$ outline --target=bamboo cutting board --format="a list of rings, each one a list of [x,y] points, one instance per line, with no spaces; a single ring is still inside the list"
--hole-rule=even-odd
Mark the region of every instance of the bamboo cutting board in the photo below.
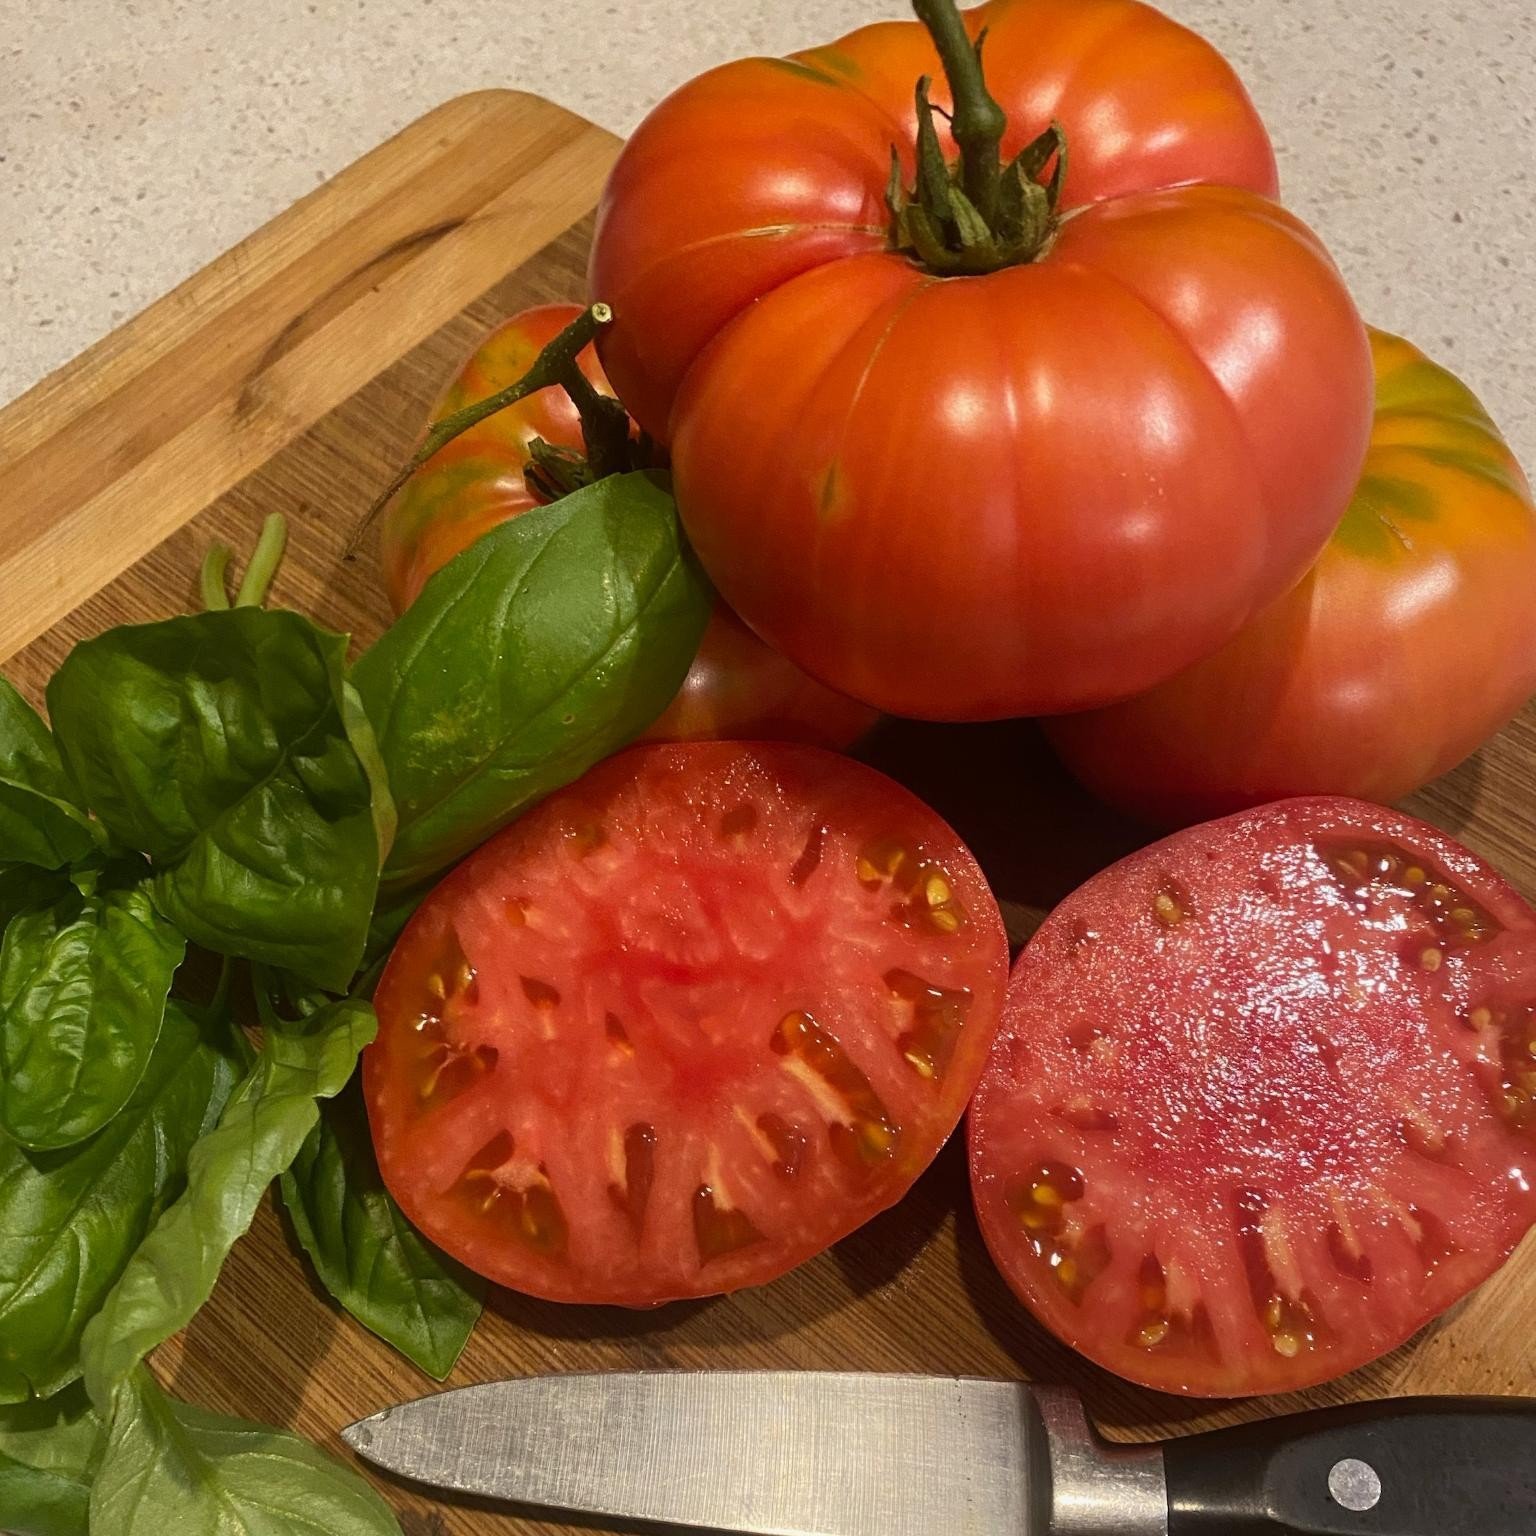
[[[430,401],[484,328],[531,303],[582,297],[589,214],[618,145],[614,137],[535,97],[492,91],[461,98],[416,123],[0,414],[0,658],[33,700],[72,643],[114,624],[158,618],[191,605],[200,554],[216,538],[248,550],[265,513],[287,513],[294,537],[274,598],[368,643],[387,620],[370,545],[350,564],[342,556],[364,510],[409,449]],[[1292,1399],[1220,1405],[1161,1398],[1099,1372],[1033,1325],[991,1268],[970,1210],[962,1146],[953,1142],[903,1204],[798,1271],[762,1290],[645,1313],[568,1308],[497,1292],[449,1386],[528,1372],[671,1367],[796,1367],[1016,1376],[1076,1384],[1110,1435],[1155,1436],[1315,1404],[1404,1392],[1536,1393],[1536,1246],[1529,1245],[1479,1293],[1407,1346],[1351,1377]],[[337,1310],[315,1285],[284,1221],[268,1207],[231,1258],[212,1302],[154,1364],[176,1393],[214,1409],[291,1427],[345,1455],[334,1432],[345,1423],[433,1384]],[[944,811],[982,857],[1018,940],[1068,890],[1140,839],[1068,784],[1027,725],[886,728],[868,754]],[[1412,808],[1456,832],[1536,897],[1536,711],[1530,710],[1477,758],[1423,795]],[[431,1499],[386,1480],[407,1536],[528,1536],[576,1527]]]

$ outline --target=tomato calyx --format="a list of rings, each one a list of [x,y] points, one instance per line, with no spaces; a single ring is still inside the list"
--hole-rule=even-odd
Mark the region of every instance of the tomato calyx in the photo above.
[[[1067,143],[1061,124],[1053,122],[1004,168],[999,152],[1008,117],[987,87],[982,60],[986,31],[972,41],[954,0],[913,0],[914,10],[933,38],[949,83],[954,107],[947,117],[960,154],[954,168],[946,162],[935,122],[937,108],[929,98],[932,81],[925,75],[916,83],[917,130],[915,187],[908,191],[899,154],[893,145],[888,200],[893,248],[911,251],[926,268],[938,275],[977,275],[1032,261],[1053,237],[1068,162]],[[1052,167],[1048,182],[1039,181],[1048,167]]]
[[[579,368],[577,359],[614,317],[609,305],[595,301],[545,346],[528,370],[514,383],[436,421],[415,453],[386,486],[354,532],[347,551],[349,559],[376,518],[412,475],[450,442],[489,417],[544,389],[558,385],[569,395],[580,413],[586,450],[584,458],[536,440],[533,459],[549,474],[545,484],[535,483],[535,490],[551,489],[550,501],[603,476],[642,466],[632,455],[648,455],[648,443],[632,444],[629,432],[629,417],[621,404],[597,391]]]

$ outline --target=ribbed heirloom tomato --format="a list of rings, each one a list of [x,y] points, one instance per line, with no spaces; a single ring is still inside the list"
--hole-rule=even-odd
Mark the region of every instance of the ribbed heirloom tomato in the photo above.
[[[1014,1291],[1063,1340],[1112,1371],[1163,1391],[1222,1396],[1295,1390],[1355,1368],[1398,1344],[1488,1276],[1536,1221],[1536,912],[1482,860],[1433,828],[1393,811],[1345,798],[1284,800],[1176,834],[1099,873],[1052,912],[1015,964],[1002,1028],[970,1110],[969,1137],[975,1205],[988,1248]]]
[[[563,389],[552,386],[535,392],[448,441],[406,484],[381,518],[380,550],[387,591],[396,614],[408,607],[431,575],[493,527],[547,500],[554,487],[539,488],[530,459],[535,439],[578,454],[584,445],[579,409]],[[847,747],[871,728],[878,713],[823,686],[750,633],[724,604],[718,604],[697,659],[675,701],[647,732],[648,739],[765,738],[800,740],[829,747]],[[480,343],[433,408],[435,422],[518,381],[552,340],[582,312],[577,305],[553,304],[530,309],[501,324]],[[602,394],[612,394],[594,350],[587,348],[576,359],[583,374]]]
[[[1212,651],[1302,575],[1337,522],[1358,476],[1371,418],[1366,334],[1336,269],[1314,235],[1276,203],[1275,161],[1264,128],[1229,65],[1203,40],[1135,0],[996,0],[960,17],[949,0],[915,0],[925,24],[883,23],[789,59],[747,59],[707,73],[661,103],[627,143],[603,196],[589,275],[592,294],[612,304],[616,323],[599,344],[609,375],[643,427],[671,444],[680,506],[690,537],[723,596],[758,634],[831,686],[897,714],[955,719],[1066,711],[1135,694]],[[942,63],[954,88],[932,87],[954,127],[921,109],[913,87]]]
[[[1172,825],[1299,793],[1336,793],[1394,801],[1456,765],[1507,722],[1536,688],[1536,513],[1529,485],[1506,443],[1470,390],[1407,342],[1375,331],[1376,416],[1366,467],[1349,508],[1316,565],[1300,583],[1213,655],[1137,699],[1051,722],[1047,734],[1072,771],[1099,796],[1150,821]]]
[[[397,946],[376,994],[380,1034],[365,1056],[365,1084],[381,1172],[408,1215],[439,1245],[498,1282],[545,1298],[642,1306],[760,1283],[807,1259],[901,1197],[957,1124],[994,1036],[1008,970],[1002,917],[972,856],[935,813],[873,769],[831,753],[795,744],[692,743],[635,747],[548,799],[464,862],[424,903]]]

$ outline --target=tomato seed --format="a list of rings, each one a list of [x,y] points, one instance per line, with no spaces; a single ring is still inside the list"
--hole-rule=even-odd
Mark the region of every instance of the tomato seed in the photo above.
[[[1151,904],[1155,918],[1166,927],[1173,927],[1181,921],[1184,915],[1183,909],[1175,898],[1166,891],[1159,891]]]
[[[605,1036],[611,1045],[626,1055],[633,1056],[635,1049],[621,1021],[616,1014],[610,1011],[606,1013],[604,1022]]]
[[[567,824],[564,833],[566,847],[572,857],[582,861],[608,843],[608,835],[605,829],[595,822],[583,820]]]
[[[886,838],[867,845],[856,856],[856,874],[860,884],[870,890],[878,890],[883,884],[900,881],[915,864],[915,856],[910,849],[895,840]]]
[[[775,1158],[774,1171],[781,1177],[792,1180],[799,1174],[809,1147],[808,1138],[803,1130],[791,1124],[776,1114],[769,1112],[758,1116],[756,1127],[767,1141]]]
[[[740,837],[754,830],[758,823],[759,818],[757,808],[749,803],[743,803],[722,815],[719,826],[720,834],[727,838]]]
[[[1347,1237],[1341,1226],[1335,1222],[1329,1224],[1326,1235],[1327,1250],[1331,1261],[1340,1273],[1366,1284],[1372,1279],[1374,1267],[1370,1257],[1352,1237]]]
[[[852,1116],[860,1130],[857,1136],[829,1114],[834,1149],[850,1167],[860,1172],[869,1162],[891,1156],[899,1138],[899,1129],[865,1075],[847,1055],[837,1041],[809,1013],[795,1011],[785,1015],[769,1042],[773,1052],[789,1057],[828,1089]],[[880,1135],[866,1131],[864,1127],[879,1127]],[[855,1161],[848,1160],[850,1148],[857,1156]]]
[[[819,867],[823,853],[824,841],[828,830],[826,826],[818,824],[811,829],[803,848],[789,872],[788,880],[791,887],[798,888],[804,885]]]
[[[657,1132],[648,1122],[629,1125],[624,1134],[622,1145],[623,1163],[623,1184],[609,1186],[610,1197],[626,1217],[637,1236],[641,1230],[654,1181]]]
[[[929,1080],[942,1079],[949,1066],[973,999],[968,989],[946,989],[902,968],[894,968],[884,974],[885,984],[895,996],[913,1004],[913,1026],[898,1037],[897,1046],[903,1057],[918,1075]]]
[[[523,992],[528,1001],[538,1010],[547,1012],[559,1006],[562,994],[555,987],[542,979],[525,976],[521,976],[520,981]]]
[[[720,1204],[712,1187],[705,1183],[696,1190],[693,1203],[693,1223],[700,1263],[706,1263],[763,1241],[765,1236],[742,1210]]]
[[[1376,909],[1401,901],[1429,924],[1431,935],[1440,949],[1462,947],[1487,941],[1503,930],[1501,924],[1442,871],[1429,872],[1422,864],[1410,862],[1405,852],[1395,845],[1385,843],[1365,848],[1339,848],[1318,844],[1317,852],[1362,916],[1370,917]],[[1427,961],[1430,949],[1424,947],[1419,961],[1427,970],[1437,969],[1442,957]]]
[[[482,1045],[469,1052],[448,1042],[434,1049],[426,1059],[426,1072],[418,1085],[418,1096],[424,1107],[433,1108],[456,1098],[480,1080],[497,1064],[498,1053],[494,1047]]]

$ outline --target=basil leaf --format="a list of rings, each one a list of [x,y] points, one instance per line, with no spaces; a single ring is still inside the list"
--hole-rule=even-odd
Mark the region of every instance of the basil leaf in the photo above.
[[[56,1397],[0,1409],[0,1529],[22,1536],[87,1536],[90,1486],[103,1446],[102,1426],[82,1388],[77,1386]]]
[[[185,952],[185,938],[158,914],[142,885],[103,891],[84,899],[75,891],[51,906],[19,913],[7,927],[0,953],[0,1127],[25,1146],[44,1150],[72,1145],[97,1132],[121,1110],[143,1075],[160,1032],[172,980]]]
[[[348,728],[344,686],[345,637],[321,631],[296,613],[240,608],[115,629],[76,647],[50,682],[48,697],[60,750],[91,807],[115,838],[150,855],[156,868],[152,891],[158,907],[189,939],[209,949],[287,967],[331,989],[344,989],[362,953],[376,891],[379,852],[374,789]]]
[[[355,1083],[323,1108],[320,1120],[279,1185],[298,1237],[327,1290],[356,1319],[395,1347],[439,1381],[451,1371],[475,1326],[482,1308],[483,1282],[441,1253],[412,1227],[383,1184],[374,1154],[359,1084]]]
[[[286,1432],[222,1416],[170,1399],[141,1368],[118,1389],[109,1437],[90,1497],[90,1530],[107,1536],[312,1536],[400,1536],[400,1526],[382,1499],[361,1476],[306,1442]]]
[[[231,1096],[216,1127],[197,1142],[189,1155],[186,1192],[161,1216],[86,1329],[81,1344],[81,1362],[93,1400],[104,1410],[116,1388],[151,1350],[186,1326],[210,1295],[229,1250],[248,1229],[267,1185],[288,1167],[318,1120],[318,1099],[336,1095],[352,1075],[360,1050],[373,1038],[377,1023],[368,1004],[349,998],[320,1011],[309,1023],[310,1033],[301,1036],[267,1032],[259,1057]]]
[[[227,1060],[204,1041],[194,1021],[173,1002],[146,1071],[123,1110],[95,1137],[64,1152],[30,1152],[0,1135],[0,1403],[51,1394],[75,1378],[81,1333],[166,1205],[181,1192],[189,1150],[223,1107],[234,1074]]]
[[[0,862],[18,862],[50,869],[62,867],[94,850],[98,843],[90,819],[80,807],[49,728],[8,680],[0,675]]]
[[[570,781],[638,734],[675,696],[696,651],[714,599],[682,537],[672,497],[656,474],[633,473],[610,477],[494,528],[432,577],[411,609],[357,662],[353,677],[376,732],[399,812],[399,831],[384,873],[389,888],[399,891],[438,873],[545,795]]]

